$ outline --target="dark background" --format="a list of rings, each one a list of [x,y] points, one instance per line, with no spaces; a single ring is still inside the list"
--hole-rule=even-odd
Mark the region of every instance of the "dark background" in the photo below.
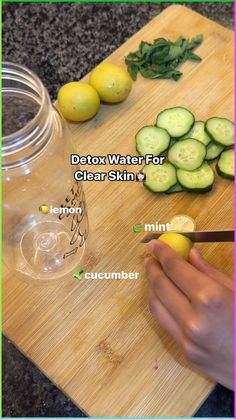
[[[82,77],[138,30],[170,4],[166,3],[26,3],[3,3],[3,15],[2,20],[3,32],[2,47],[3,59],[11,61],[25,65],[37,73],[49,91],[51,98],[55,99],[60,86],[69,81],[78,80]],[[77,417],[83,415],[77,407],[61,392],[25,357],[19,352],[9,340],[3,337],[3,416],[12,417]],[[228,417],[233,416],[233,393],[223,387],[218,386],[195,415],[199,417]],[[233,30],[233,3],[181,3]]]

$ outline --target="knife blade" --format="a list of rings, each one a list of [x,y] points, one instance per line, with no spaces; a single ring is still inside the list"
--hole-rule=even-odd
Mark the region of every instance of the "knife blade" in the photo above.
[[[205,231],[183,232],[177,232],[189,238],[191,241],[196,242],[202,243],[206,242],[234,242],[234,230],[221,230],[215,231],[211,230],[213,231]],[[160,233],[155,233],[147,235],[141,240],[141,243],[147,243],[152,240],[154,239],[158,239],[163,233],[164,232]]]

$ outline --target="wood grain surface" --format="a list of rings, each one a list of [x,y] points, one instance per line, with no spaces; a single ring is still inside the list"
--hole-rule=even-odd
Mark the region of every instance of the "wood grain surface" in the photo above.
[[[144,245],[139,243],[144,233],[135,234],[132,227],[137,223],[168,222],[176,214],[187,214],[195,219],[199,230],[233,228],[233,182],[217,177],[212,192],[204,195],[183,193],[165,196],[152,194],[141,185],[134,182],[86,182],[84,186],[88,207],[93,257],[89,269],[102,272],[135,271],[141,272],[138,280],[86,280],[78,281],[68,278],[68,283],[40,287],[22,282],[6,269],[3,280],[3,331],[39,368],[83,410],[90,416],[167,417],[191,416],[211,391],[214,384],[189,367],[174,342],[150,316],[147,306],[147,283],[143,267]],[[196,52],[204,59],[200,64],[188,62],[181,66],[184,74],[179,82],[138,78],[127,101],[117,105],[103,105],[95,118],[86,123],[70,125],[80,155],[105,155],[112,153],[136,155],[134,139],[136,133],[142,126],[153,123],[157,114],[162,109],[179,105],[189,108],[199,121],[217,115],[233,119],[233,33],[217,24],[188,9],[178,5],[169,7],[130,39],[109,57],[108,61],[124,67],[124,56],[137,48],[141,40],[151,41],[160,36],[174,40],[180,35],[191,37],[202,32],[205,40]],[[218,268],[232,275],[233,269],[233,244],[215,244],[198,245],[206,258]],[[139,167],[121,166],[120,168],[135,172]],[[85,166],[87,170],[98,171],[102,168]],[[101,169],[109,170],[108,166]]]

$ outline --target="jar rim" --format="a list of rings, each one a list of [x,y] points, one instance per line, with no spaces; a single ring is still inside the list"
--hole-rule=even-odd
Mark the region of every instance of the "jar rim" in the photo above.
[[[29,128],[33,126],[42,113],[47,100],[47,92],[43,84],[38,76],[31,70],[26,67],[26,66],[8,61],[2,61],[2,79],[4,79],[4,74],[6,73],[14,75],[14,74],[23,75],[23,71],[25,74],[25,81],[27,81],[27,76],[35,82],[36,87],[38,87],[40,96],[40,101],[39,108],[37,112],[33,118],[29,121],[28,121],[26,125],[18,130],[8,135],[2,136],[2,147],[4,151],[4,141],[9,144],[16,136],[19,137],[23,135]]]
[[[2,168],[7,169],[21,166],[36,157],[42,150],[51,137],[53,130],[53,122],[52,107],[49,95],[45,87],[38,76],[32,71],[26,67],[20,64],[16,64],[5,60],[2,64],[2,94],[8,95],[17,94],[21,94],[26,97],[30,97],[34,102],[38,104],[38,108],[32,118],[25,123],[23,127],[7,135],[2,135]]]

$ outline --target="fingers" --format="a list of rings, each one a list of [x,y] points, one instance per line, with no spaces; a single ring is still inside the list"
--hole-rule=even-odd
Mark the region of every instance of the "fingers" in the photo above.
[[[175,341],[179,344],[183,351],[185,356],[190,363],[194,366],[198,368],[202,365],[206,358],[204,350],[193,342],[189,337],[185,335],[184,330],[177,322],[175,318],[171,315],[154,293],[152,289],[150,289],[149,296],[149,308],[150,312],[154,318],[167,332],[168,334],[172,336]]]
[[[197,269],[201,272],[209,276],[216,281],[221,284],[232,290],[234,289],[234,284],[233,280],[226,275],[215,268],[208,262],[204,259],[199,251],[194,247],[191,250],[190,255],[189,262]]]
[[[179,343],[181,342],[182,336],[181,328],[180,327],[168,311],[163,305],[159,299],[156,296],[154,292],[151,287],[149,294],[149,308],[150,312],[152,315],[165,330]]]
[[[190,300],[195,298],[195,296],[206,284],[207,277],[205,275],[201,275],[197,269],[189,263],[182,258],[173,250],[166,244],[158,240],[152,240],[148,245],[148,249],[157,259],[166,275],[175,283],[178,288],[183,291]]]
[[[158,261],[152,257],[147,257],[145,260],[145,266],[150,284],[153,292],[155,295],[166,309],[176,320],[179,324],[183,324],[190,309],[190,302],[187,298],[175,284],[166,276],[161,267]]]

